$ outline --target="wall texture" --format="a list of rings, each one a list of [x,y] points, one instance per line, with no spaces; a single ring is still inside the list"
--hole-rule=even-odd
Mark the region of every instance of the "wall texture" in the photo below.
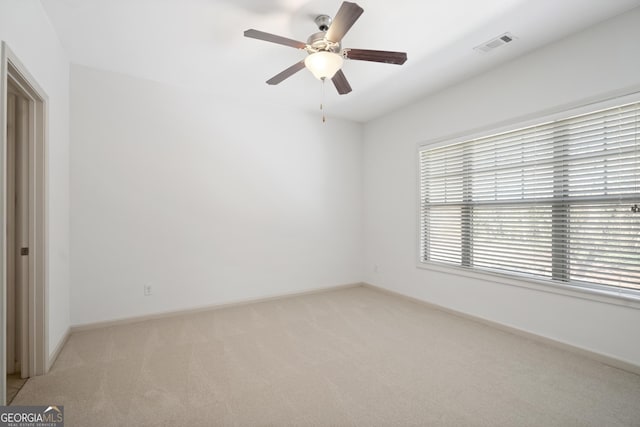
[[[48,216],[47,220],[49,229],[48,253],[49,261],[48,265],[49,299],[48,315],[49,319],[49,352],[54,352],[70,325],[69,290],[69,62],[55,32],[38,1],[4,0],[0,4],[0,40],[4,40],[49,97],[48,110],[48,125],[49,129],[47,178],[48,184]]]
[[[360,124],[330,119],[323,126],[320,116],[245,104],[207,94],[189,93],[158,83],[73,65],[71,71],[71,108],[72,124],[71,185],[72,321],[74,325],[196,307],[357,282],[361,280],[362,154]],[[144,284],[151,284],[153,296],[143,296]]]
[[[367,282],[453,309],[609,356],[640,366],[640,309],[616,305],[456,275],[417,268],[417,197],[417,147],[419,143],[484,128],[566,106],[620,93],[640,90],[640,57],[637,46],[640,35],[640,8],[627,13],[443,91],[422,101],[367,124],[364,131],[364,176],[365,277]]]

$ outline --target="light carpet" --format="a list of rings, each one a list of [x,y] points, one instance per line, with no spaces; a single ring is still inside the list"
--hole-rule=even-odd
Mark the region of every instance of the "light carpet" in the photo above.
[[[49,374],[29,379],[12,404],[65,405],[65,426],[362,426],[640,426],[640,376],[601,364],[588,358],[523,338],[401,298],[365,287],[355,287],[72,334]]]

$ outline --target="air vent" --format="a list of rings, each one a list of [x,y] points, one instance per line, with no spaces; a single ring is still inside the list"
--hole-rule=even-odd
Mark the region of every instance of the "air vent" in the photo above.
[[[475,47],[474,50],[486,53],[491,51],[497,48],[513,41],[517,38],[512,35],[512,34],[507,32],[480,45]]]

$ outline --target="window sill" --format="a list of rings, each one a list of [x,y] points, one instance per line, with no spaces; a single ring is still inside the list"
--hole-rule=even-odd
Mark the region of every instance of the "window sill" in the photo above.
[[[640,291],[637,296],[632,294],[618,293],[611,291],[579,287],[575,285],[561,285],[541,280],[526,277],[487,271],[481,271],[469,269],[463,267],[451,266],[433,262],[422,262],[418,261],[416,266],[420,269],[435,271],[485,281],[524,288],[538,291],[594,301],[631,308],[640,309]]]

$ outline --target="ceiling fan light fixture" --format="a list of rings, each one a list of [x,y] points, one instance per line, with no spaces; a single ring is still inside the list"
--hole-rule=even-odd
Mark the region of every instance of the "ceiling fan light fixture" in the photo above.
[[[325,51],[319,51],[311,54],[307,56],[304,62],[306,66],[317,79],[321,80],[327,78],[331,79],[341,68],[344,61],[342,56],[336,53]]]
[[[351,1],[343,1],[333,20],[327,15],[316,16],[315,22],[320,31],[312,34],[308,38],[306,43],[300,41],[253,29],[249,29],[244,32],[244,36],[306,51],[308,55],[305,59],[297,62],[265,82],[270,85],[277,85],[306,67],[317,78],[323,81],[328,77],[331,81],[340,95],[351,93],[352,89],[341,69],[345,59],[402,65],[407,61],[407,52],[384,51],[363,49],[342,48],[342,39],[364,11],[359,5]]]

